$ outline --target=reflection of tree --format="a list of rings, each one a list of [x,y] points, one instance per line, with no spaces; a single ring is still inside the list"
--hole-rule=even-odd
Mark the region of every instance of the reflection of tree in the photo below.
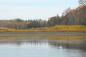
[[[85,40],[86,36],[84,34],[82,38],[81,41],[82,39],[81,46],[83,49],[86,49],[86,38]]]
[[[16,45],[19,47],[22,43],[21,41],[16,41]]]
[[[58,43],[53,41],[50,41],[48,42],[51,47],[58,47],[60,45]]]
[[[68,49],[77,49],[86,50],[86,43],[85,45],[86,41],[81,40],[82,42],[77,43],[79,44],[73,43],[65,42],[67,43],[63,42],[58,41],[60,42],[57,41],[54,41],[48,42],[50,46],[55,48],[62,47]]]

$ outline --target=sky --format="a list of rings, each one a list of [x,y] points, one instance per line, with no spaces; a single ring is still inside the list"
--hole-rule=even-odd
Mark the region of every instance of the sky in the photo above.
[[[78,7],[78,0],[0,0],[0,19],[4,19],[2,20],[9,19],[20,18],[25,20],[30,19],[42,19],[46,20],[51,17],[54,16],[56,16],[58,14],[60,17],[61,15],[66,9],[70,7],[71,8],[73,9],[74,8]]]

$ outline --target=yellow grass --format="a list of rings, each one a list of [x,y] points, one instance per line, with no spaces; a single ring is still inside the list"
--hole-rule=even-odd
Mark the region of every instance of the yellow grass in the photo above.
[[[74,40],[86,40],[86,36],[51,36],[53,37],[48,37],[48,40],[69,40],[67,41]]]
[[[60,26],[56,26],[49,28],[49,30],[56,31],[69,32],[86,32],[86,26],[80,25],[58,25]]]
[[[56,26],[47,28],[43,28],[35,29],[36,28],[32,29],[28,29],[24,30],[23,29],[19,30],[13,29],[0,29],[0,32],[86,32],[86,26],[80,25],[60,25]]]

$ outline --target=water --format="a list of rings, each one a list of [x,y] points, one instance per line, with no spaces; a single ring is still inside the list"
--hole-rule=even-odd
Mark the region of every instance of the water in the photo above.
[[[82,40],[85,39],[86,39],[86,33],[72,32],[51,32],[51,33],[49,32],[45,32],[47,33],[43,32],[33,32],[27,33],[29,32],[23,33],[11,33],[13,32],[9,33],[11,32],[3,33],[4,32],[0,33],[0,57],[86,57],[86,40]],[[51,38],[52,40],[55,36],[56,38],[60,37],[60,36],[64,38],[64,36],[76,37],[77,36],[81,37],[81,40],[79,41],[74,40],[76,41],[67,41],[69,40],[65,41],[57,41],[53,40],[55,41],[48,40]]]
[[[7,43],[9,42],[5,43],[1,43],[0,46],[0,57],[86,57],[86,51],[83,49],[79,49],[75,48],[77,49],[73,48],[67,48],[61,45],[59,45],[55,42],[45,41],[22,41],[24,42],[19,41],[17,42],[11,42]]]

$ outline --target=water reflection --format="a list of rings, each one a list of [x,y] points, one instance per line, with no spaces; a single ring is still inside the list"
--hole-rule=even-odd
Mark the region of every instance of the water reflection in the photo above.
[[[74,46],[71,44],[64,44],[66,43],[62,44],[61,42],[59,43],[58,41],[54,41],[42,40],[44,41],[37,40],[33,40],[25,41],[27,40],[23,41],[19,41],[11,42],[6,42],[2,44],[0,44],[0,56],[5,57],[15,57],[13,56],[18,57],[86,57],[86,52],[85,48],[82,48],[82,45],[74,45]],[[8,56],[5,56],[6,54]],[[85,46],[84,44],[83,46]],[[4,53],[5,55],[3,55]],[[13,55],[10,55],[11,54]]]
[[[6,42],[0,42],[0,45],[3,44],[15,45],[19,46],[24,45],[32,45],[36,46],[47,45],[53,48],[60,48],[73,49],[77,49],[84,50],[85,52],[86,48],[86,43],[85,45],[86,41],[84,41],[77,43],[75,43],[71,42],[73,43],[62,41],[52,41],[48,40],[50,41],[46,40],[30,40],[26,41],[28,40],[22,40],[24,41],[20,41],[8,42],[10,41]],[[74,42],[76,42],[75,40]]]
[[[49,41],[48,44],[52,47],[56,48],[60,48],[73,49],[79,49],[85,51],[86,51],[86,43],[85,45],[86,42],[81,42],[77,44],[78,43],[70,43],[66,42],[68,43],[56,41]]]

